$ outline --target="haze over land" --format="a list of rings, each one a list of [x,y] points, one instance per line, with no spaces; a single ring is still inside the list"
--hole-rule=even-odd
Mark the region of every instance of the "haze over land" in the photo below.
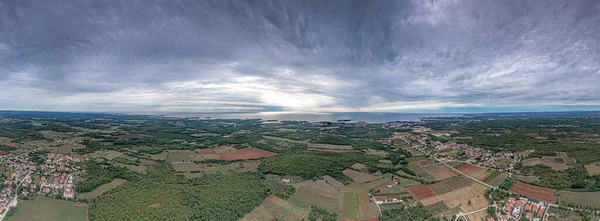
[[[3,1],[0,6],[0,109],[31,110],[118,111],[240,111],[253,112],[276,111],[321,112],[465,112],[575,110],[597,110],[600,105],[597,96],[600,92],[600,2],[594,0],[582,1],[345,1],[153,1],[139,0],[117,1]]]

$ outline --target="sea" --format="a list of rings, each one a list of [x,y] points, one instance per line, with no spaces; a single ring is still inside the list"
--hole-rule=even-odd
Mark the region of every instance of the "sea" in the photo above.
[[[368,112],[347,112],[325,113],[309,113],[287,112],[268,112],[246,113],[211,113],[167,112],[153,112],[143,114],[159,115],[169,117],[194,117],[208,119],[258,119],[267,120],[290,121],[305,121],[314,122],[327,121],[334,122],[340,120],[350,121],[354,122],[359,121],[364,121],[370,123],[382,123],[396,121],[419,121],[425,118],[442,117],[458,117],[463,116],[463,114],[455,113],[390,113]]]

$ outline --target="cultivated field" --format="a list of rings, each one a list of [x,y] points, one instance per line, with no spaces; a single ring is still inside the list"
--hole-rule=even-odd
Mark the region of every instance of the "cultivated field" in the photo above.
[[[262,137],[266,139],[268,139],[278,141],[293,143],[306,144],[307,142],[308,141],[294,140],[286,138],[270,136],[263,135]]]
[[[430,184],[429,187],[438,195],[442,194],[452,191],[451,187],[446,184],[447,183],[441,182],[436,182],[438,183]]]
[[[461,175],[462,176],[458,176],[442,181],[442,182],[447,185],[453,190],[461,188],[472,185],[474,183],[476,183],[474,181],[466,177]]]
[[[436,193],[428,186],[424,185],[421,185],[417,186],[412,186],[407,188],[407,190],[417,198],[419,199],[423,199],[429,197],[436,196]]]
[[[481,181],[485,179],[492,174],[495,170],[479,167],[469,164],[460,164],[457,169],[462,172],[469,175],[470,176]]]
[[[215,151],[215,152],[220,154],[223,153],[236,150],[236,148],[231,146],[219,146],[217,147],[212,149]]]
[[[270,213],[264,206],[260,205],[242,218],[241,221],[276,221],[275,216]]]
[[[439,181],[447,179],[459,175],[459,173],[443,165],[433,164],[428,164],[430,165],[422,166],[425,171],[429,174],[437,181]],[[427,161],[425,162],[429,162],[431,161]]]
[[[110,150],[108,151],[97,151],[92,154],[93,157],[101,157],[105,158],[109,160],[112,160],[118,157],[120,157],[124,155],[123,153],[116,151]]]
[[[344,184],[340,182],[332,177],[328,175],[326,175],[322,177],[328,184],[334,187],[339,190],[340,188],[344,187]]]
[[[527,184],[520,182],[516,182],[510,189],[511,192],[513,192],[540,200],[548,202],[553,203],[556,201],[556,195],[555,197],[556,190],[547,188],[539,187],[528,184]]]
[[[166,162],[184,162],[201,161],[203,160],[201,156],[197,154],[197,153],[190,150],[168,150],[168,155],[166,159]]]
[[[158,154],[152,155],[150,155],[150,157],[153,161],[154,160],[158,160],[165,161],[167,158],[169,154],[167,151],[164,151]]]
[[[577,163],[575,159],[571,157],[570,158],[566,152],[561,152],[559,153],[561,157],[562,158],[564,163],[568,166],[577,166]]]
[[[363,183],[363,186],[367,189],[372,190],[370,189],[376,190],[388,188],[386,187],[394,182],[389,178],[383,178],[381,179],[380,179],[365,183]]]
[[[446,204],[448,208],[460,207],[461,211],[467,212],[474,211],[488,206],[488,202],[484,193],[486,187],[482,185],[477,183],[470,184],[471,185],[442,194],[426,198],[420,200],[421,203],[426,206],[434,204],[442,200]],[[470,199],[471,204],[467,203]],[[475,220],[481,220],[479,219],[472,219]]]
[[[318,149],[337,150],[351,150],[353,149],[352,146],[348,145],[338,145],[328,144],[312,143],[308,143],[307,147],[310,148],[314,149]]]
[[[561,158],[549,156],[544,156],[541,158],[532,158],[524,159],[522,162],[524,166],[531,166],[540,165],[538,164],[546,165],[550,167],[554,170],[561,171],[561,170],[565,170],[569,168],[564,161],[562,162],[558,162]]]
[[[377,176],[366,173],[364,173],[349,169],[342,171],[344,175],[345,175],[357,182],[362,183],[363,183],[376,180],[380,178]]]
[[[17,147],[17,144],[12,142],[12,139],[7,137],[0,137],[0,143],[3,143],[1,144],[7,146],[12,147]]]
[[[560,191],[560,201],[563,202],[568,202],[598,207],[600,204],[600,192],[578,192],[564,191]]]
[[[39,196],[35,200],[29,201],[24,200],[20,201],[16,211],[12,216],[8,217],[7,221],[31,221],[35,220],[54,221],[78,221],[87,220],[87,206],[78,206],[72,202],[64,201],[60,201],[55,199]]]
[[[366,169],[367,167],[366,165],[359,163],[357,163],[353,165],[352,164],[351,168],[358,171],[362,171]]]
[[[508,175],[509,174],[498,171],[496,171],[482,181],[488,184],[493,186],[497,186],[505,180],[508,176]]]
[[[236,162],[224,165],[220,164],[211,164],[201,163],[197,164],[192,162],[173,162],[172,164],[174,169],[179,172],[203,172],[207,173],[222,172],[246,172],[253,171],[253,172],[257,171],[258,167],[260,163],[259,161],[251,161],[247,162]]]
[[[87,193],[81,193],[77,195],[77,198],[82,199],[88,199],[95,198],[119,186],[125,183],[126,181],[127,180],[119,179],[115,179],[108,183],[104,184],[98,187],[92,191]]]
[[[255,148],[245,148],[243,149],[226,152],[220,154],[222,159],[228,161],[247,159],[255,159],[272,157],[278,154],[264,150]]]
[[[205,148],[207,149],[195,149],[195,152],[200,155],[203,159],[210,160],[221,160],[221,158],[220,154],[209,148]]]
[[[291,203],[278,197],[274,195],[270,195],[261,205],[268,211],[278,220],[300,220],[307,219],[308,215],[310,211],[307,209]]]
[[[114,165],[124,167],[136,172],[141,173],[146,173],[147,169],[147,166],[142,166],[126,164],[121,163],[117,162],[110,162]]]
[[[308,148],[305,150],[311,151],[324,152],[337,153],[354,152],[360,152],[357,150],[343,150],[327,149],[310,148]]]
[[[585,167],[588,172],[591,176],[600,175],[600,163],[593,163],[591,164],[585,165]]]
[[[379,211],[377,207],[374,203],[370,202],[367,194],[367,190],[363,188],[360,184],[356,183],[352,183],[347,186],[341,189],[343,196],[343,210],[342,217],[346,219],[357,220],[378,220]]]
[[[311,181],[309,180],[297,184],[295,194],[289,199],[292,201],[297,200],[305,203],[311,205],[328,210],[331,212],[338,214],[342,212],[341,209],[341,192],[338,191],[338,189],[330,185],[324,180]]]

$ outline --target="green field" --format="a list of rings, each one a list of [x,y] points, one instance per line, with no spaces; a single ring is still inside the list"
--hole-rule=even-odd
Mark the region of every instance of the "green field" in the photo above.
[[[564,191],[560,191],[560,204],[563,205],[568,202],[569,203],[586,206],[592,206],[598,208],[600,208],[600,192],[580,192]]]
[[[120,179],[115,179],[110,182],[111,183],[104,184],[100,186],[92,191],[91,192],[78,194],[78,198],[82,199],[86,199],[95,198],[121,185],[126,182],[126,180]]]
[[[309,141],[293,140],[286,138],[270,136],[263,135],[262,137],[266,139],[268,139],[278,141],[293,143],[305,144]]]
[[[12,216],[8,217],[7,221],[33,221],[37,220],[52,221],[81,221],[87,219],[86,211],[88,206],[78,206],[71,202],[58,200],[40,196],[31,201],[20,201],[16,211]]]

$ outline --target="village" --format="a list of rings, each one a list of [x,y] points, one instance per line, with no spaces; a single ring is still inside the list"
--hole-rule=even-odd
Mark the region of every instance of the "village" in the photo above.
[[[5,153],[0,156],[0,166],[3,170],[1,175],[4,179],[0,186],[1,191],[0,196],[0,215],[4,215],[10,208],[16,206],[18,199],[29,199],[33,194],[37,194],[59,199],[71,200],[75,199],[75,179],[72,173],[79,170],[81,167],[75,164],[82,159],[66,154],[43,153],[27,151],[23,151],[19,153]],[[39,155],[43,155],[42,159]]]

